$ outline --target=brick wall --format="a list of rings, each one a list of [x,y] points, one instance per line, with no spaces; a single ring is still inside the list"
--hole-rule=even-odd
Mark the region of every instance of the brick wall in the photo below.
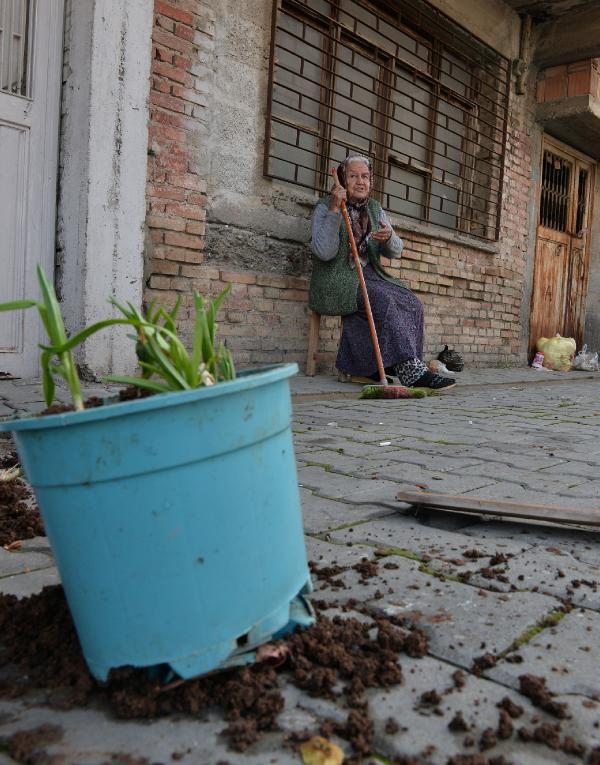
[[[148,178],[148,240],[145,299],[157,298],[169,305],[181,294],[184,304],[180,315],[184,333],[191,331],[192,288],[206,295],[215,295],[229,282],[233,288],[221,312],[220,333],[240,366],[280,361],[305,361],[308,327],[307,278],[246,270],[204,261],[206,210],[206,179],[201,176],[194,152],[202,145],[205,126],[211,120],[207,108],[211,84],[210,60],[214,62],[214,19],[205,0],[155,0],[152,68],[150,146]],[[406,280],[426,304],[426,349],[431,357],[446,343],[458,349],[470,365],[509,364],[523,363],[521,313],[529,240],[527,211],[531,194],[532,98],[511,96],[499,252],[492,253],[454,242],[401,231],[406,246],[399,266],[390,266],[393,273]],[[329,317],[321,327],[321,350],[336,351],[341,321]]]
[[[247,271],[234,271],[216,268],[214,262],[204,263],[206,212],[206,181],[199,175],[194,153],[202,136],[211,73],[204,61],[214,44],[214,22],[209,4],[198,0],[155,0],[151,94],[150,142],[147,198],[148,204],[147,225],[148,231],[145,302],[155,298],[171,306],[180,295],[184,303],[179,316],[184,335],[192,330],[192,290],[196,289],[204,295],[216,295],[231,282],[232,291],[220,312],[219,335],[232,351],[237,364],[243,366],[286,360],[304,362],[306,354],[308,279]]]

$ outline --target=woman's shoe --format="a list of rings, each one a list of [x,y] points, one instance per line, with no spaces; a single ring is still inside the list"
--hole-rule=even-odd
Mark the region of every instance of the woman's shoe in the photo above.
[[[440,375],[427,371],[419,379],[413,383],[411,387],[426,387],[435,390],[446,390],[456,386],[456,380],[452,378],[444,377]]]

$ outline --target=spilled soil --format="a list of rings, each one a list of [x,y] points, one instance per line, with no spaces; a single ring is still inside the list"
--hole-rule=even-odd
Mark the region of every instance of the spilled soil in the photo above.
[[[0,481],[0,547],[7,547],[26,539],[44,535],[44,527],[36,504],[31,491],[25,481],[21,479],[17,479],[10,481]],[[9,469],[18,465],[18,457],[15,452],[11,452],[0,459],[0,470]]]
[[[315,734],[340,737],[348,743],[345,765],[357,765],[370,761],[369,755],[374,749],[375,726],[369,707],[369,689],[386,689],[403,685],[402,657],[422,658],[430,650],[427,635],[413,624],[398,617],[383,617],[381,612],[350,600],[345,604],[314,602],[318,615],[317,623],[278,642],[263,661],[187,681],[178,680],[164,684],[143,669],[123,668],[112,671],[107,683],[97,683],[87,670],[62,588],[54,585],[24,600],[0,594],[0,698],[18,698],[35,690],[52,708],[65,709],[101,703],[120,719],[150,719],[183,714],[202,720],[206,712],[218,710],[224,722],[223,732],[231,749],[242,752],[268,732],[278,730],[278,717],[285,705],[284,688],[290,683],[308,695],[332,701],[343,714],[340,718],[321,720],[316,730],[301,730],[287,734],[285,745],[291,748]],[[511,751],[521,752],[531,745],[565,753],[587,763],[600,765],[600,750],[589,751],[569,735],[568,720],[571,713],[566,704],[558,703],[542,678],[525,673],[519,677],[521,694],[551,718],[544,721],[542,714],[526,715],[522,707],[506,696],[497,704],[496,723],[486,729],[471,722],[478,700],[469,700],[444,723],[462,744],[465,753],[447,757],[446,765],[516,765],[492,750],[501,742],[510,741]],[[17,763],[49,763],[44,747],[59,740],[63,732],[49,725],[14,734],[0,743]],[[456,669],[449,687],[432,688],[422,693],[415,708],[420,714],[444,716],[443,701],[449,694],[463,694],[469,673]],[[334,583],[349,567],[310,565],[314,578]],[[432,743],[419,757],[409,756],[388,760],[395,765],[428,765],[435,747]],[[148,761],[116,753],[105,765],[149,765]],[[402,719],[389,718],[384,726],[388,737],[406,732]],[[470,671],[476,675],[495,663],[491,654],[484,654]],[[378,572],[363,560],[351,568],[368,580]],[[171,759],[178,760],[186,754],[174,752]],[[336,616],[327,615],[333,606]]]
[[[277,717],[284,705],[282,690],[284,678],[311,695],[341,701],[349,710],[344,723],[325,722],[321,732],[326,735],[337,734],[350,742],[356,759],[345,760],[350,765],[371,751],[374,726],[369,714],[366,690],[370,688],[386,688],[403,683],[399,654],[423,655],[427,649],[427,637],[416,628],[403,628],[387,619],[377,618],[368,624],[350,616],[330,618],[321,615],[314,626],[286,637],[285,661],[275,666],[268,661],[184,682],[175,682],[165,686],[150,678],[145,670],[124,668],[113,671],[105,684],[98,684],[87,670],[61,586],[51,586],[36,595],[20,600],[10,595],[0,595],[0,664],[4,668],[0,682],[0,697],[15,698],[35,689],[45,689],[48,704],[56,708],[67,709],[103,699],[117,717],[127,719],[150,719],[176,713],[198,716],[215,706],[221,709],[226,725],[224,733],[233,749],[242,751],[259,739],[264,732],[277,729]],[[28,749],[20,739],[19,747]]]

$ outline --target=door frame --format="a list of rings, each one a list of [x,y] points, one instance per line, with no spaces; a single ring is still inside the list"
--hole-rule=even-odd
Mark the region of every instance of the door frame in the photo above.
[[[31,66],[32,87],[29,96],[5,94],[12,99],[8,104],[5,118],[0,118],[4,125],[29,130],[27,150],[23,160],[24,187],[20,207],[25,226],[18,270],[18,284],[14,285],[14,299],[35,298],[39,293],[35,266],[40,263],[53,281],[56,252],[57,189],[63,60],[63,39],[65,0],[37,0],[33,4],[33,40]],[[36,312],[30,310],[21,313],[14,319],[20,323],[20,342],[16,348],[0,353],[0,370],[14,377],[29,377],[39,375],[39,354],[38,345],[45,337],[42,325]],[[34,122],[27,123],[32,111],[37,109]],[[36,137],[31,139],[33,129]]]
[[[531,336],[532,318],[533,314],[536,278],[538,274],[538,233],[541,204],[542,184],[541,170],[543,166],[545,148],[556,151],[562,155],[566,155],[570,159],[578,160],[590,166],[590,177],[588,185],[587,232],[584,254],[586,269],[584,291],[586,299],[588,289],[591,240],[592,236],[592,222],[594,210],[594,193],[597,161],[591,157],[543,131],[541,137],[541,147],[539,159],[540,167],[540,178],[536,192],[536,211],[534,245],[534,257],[532,287],[528,316],[529,322],[528,355],[531,356],[535,350],[536,339]],[[571,231],[572,221],[568,219],[569,231],[564,233],[569,236],[569,249],[575,232]],[[583,314],[580,318],[580,325],[584,328],[585,320],[585,301],[584,303]],[[572,265],[569,251],[568,269]],[[575,172],[572,182],[576,183]]]

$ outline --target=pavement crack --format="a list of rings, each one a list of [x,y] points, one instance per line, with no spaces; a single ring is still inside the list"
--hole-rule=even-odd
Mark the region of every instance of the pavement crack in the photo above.
[[[503,659],[511,653],[517,650],[531,641],[535,637],[547,629],[552,627],[559,623],[566,615],[567,611],[560,608],[553,609],[535,624],[523,631],[513,642],[508,648],[498,654],[498,660]]]

